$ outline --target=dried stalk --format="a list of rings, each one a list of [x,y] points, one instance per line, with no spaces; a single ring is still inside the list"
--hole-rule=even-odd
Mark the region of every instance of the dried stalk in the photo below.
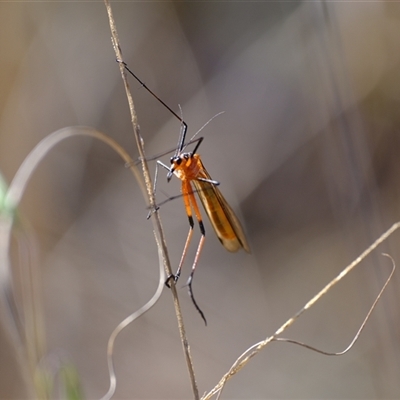
[[[271,336],[247,349],[235,362],[230,369],[221,379],[215,387],[208,393],[203,396],[201,400],[208,400],[213,396],[222,390],[226,382],[230,379],[245,366],[248,362],[271,342],[277,340],[277,337],[281,334],[299,318],[304,312],[310,308],[335,285],[359,264],[374,250],[400,227],[400,221],[394,224],[352,262],[348,266],[344,268],[340,274],[333,279],[318,293],[309,301],[305,305],[304,307],[288,320]],[[374,303],[374,307],[382,292],[382,290],[375,302]]]
[[[112,42],[116,57],[119,63],[122,79],[124,83],[126,93],[130,111],[134,135],[139,153],[149,202],[150,209],[155,211],[152,216],[157,245],[162,254],[164,262],[164,266],[167,276],[173,275],[167,249],[165,238],[159,214],[156,208],[152,182],[147,163],[145,158],[144,145],[140,132],[132,96],[130,90],[126,75],[122,53],[119,42],[117,31],[110,4],[108,0],[104,0],[108,15],[112,38]],[[189,346],[184,326],[183,319],[177,292],[175,285],[174,280],[171,280],[171,292],[173,297],[176,315],[182,344],[191,382],[194,398],[195,400],[199,400],[199,395]]]

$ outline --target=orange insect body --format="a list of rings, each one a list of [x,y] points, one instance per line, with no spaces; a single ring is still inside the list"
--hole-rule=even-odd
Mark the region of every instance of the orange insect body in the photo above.
[[[191,183],[193,183],[210,221],[219,239],[224,247],[231,252],[235,252],[242,248],[247,252],[251,252],[242,228],[238,219],[229,205],[215,184],[211,183],[212,179],[203,164],[198,154],[184,153],[172,159],[172,168],[175,174],[182,182],[182,193],[184,197],[189,197],[194,209],[197,219],[201,220],[196,211],[197,203],[193,195]],[[186,213],[188,210],[185,201]]]
[[[203,164],[199,155],[195,152],[203,139],[199,138],[195,150],[191,153],[185,153],[178,151],[171,159],[171,167],[169,168],[160,162],[158,163],[168,170],[167,180],[169,181],[173,174],[181,180],[182,184],[182,192],[186,213],[189,219],[190,228],[175,277],[175,281],[179,278],[182,266],[187,253],[188,248],[192,238],[194,223],[192,213],[193,210],[199,225],[201,233],[201,237],[192,266],[192,270],[188,281],[189,293],[194,304],[206,324],[207,324],[204,314],[195,300],[192,288],[192,282],[194,274],[205,239],[205,231],[201,215],[193,190],[192,182],[196,190],[212,225],[219,239],[223,245],[228,251],[235,252],[242,248],[246,251],[251,252],[242,228],[238,219],[217,187],[219,183],[211,179]]]
[[[156,165],[168,170],[167,177],[168,182],[174,174],[182,183],[182,191],[183,199],[190,226],[189,231],[178,268],[175,276],[167,277],[166,286],[172,277],[177,282],[193,233],[194,223],[192,214],[193,210],[201,232],[201,236],[192,266],[192,270],[187,284],[189,289],[189,293],[194,305],[206,324],[205,316],[195,301],[192,288],[192,282],[194,274],[205,239],[205,231],[200,211],[193,191],[192,182],[212,225],[223,246],[230,252],[235,252],[242,248],[250,254],[250,248],[240,223],[233,211],[217,187],[219,183],[211,179],[203,164],[197,151],[203,139],[202,137],[194,139],[199,130],[187,144],[185,140],[188,127],[184,120],[180,117],[163,101],[146,86],[124,63],[126,70],[153,96],[181,122],[181,132],[175,154],[171,159],[171,166],[169,167],[158,160]],[[183,152],[186,146],[196,143],[193,152]],[[157,178],[157,168],[154,186],[154,192]]]

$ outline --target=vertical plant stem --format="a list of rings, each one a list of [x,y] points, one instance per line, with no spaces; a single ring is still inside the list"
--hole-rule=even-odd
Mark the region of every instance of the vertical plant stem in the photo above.
[[[111,6],[108,0],[104,0],[108,15],[112,38],[112,42],[116,56],[119,63],[122,79],[124,83],[126,93],[130,111],[134,135],[141,160],[142,170],[147,191],[150,209],[155,211],[152,216],[154,230],[157,246],[161,247],[161,251],[167,276],[173,275],[167,249],[166,243],[159,214],[156,208],[152,182],[147,163],[145,158],[144,145],[143,141],[141,137],[135,109],[127,78],[115,23],[112,12]],[[194,398],[195,400],[199,400],[199,395],[189,346],[185,331],[183,319],[175,283],[173,279],[171,281],[171,292],[173,296],[175,310],[182,344],[191,382]]]

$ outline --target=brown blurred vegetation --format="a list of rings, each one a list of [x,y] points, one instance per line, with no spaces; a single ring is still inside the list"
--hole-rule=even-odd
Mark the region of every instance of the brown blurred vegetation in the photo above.
[[[179,290],[201,394],[212,387],[246,348],[272,333],[400,216],[399,200],[400,188],[400,4],[391,2],[257,2],[116,2],[113,7],[125,61],[160,97],[179,113],[179,104],[192,134],[218,112],[225,111],[205,128],[200,152],[207,169],[244,222],[253,254],[230,254],[221,247],[208,222],[205,248],[194,281],[195,295],[209,322],[207,329],[192,305],[185,288]],[[118,322],[149,299],[157,285],[157,253],[145,204],[138,188],[119,158],[103,145],[85,138],[63,143],[45,159],[30,184],[20,211],[32,225],[38,243],[48,355],[60,355],[76,363],[87,398],[100,398],[107,390],[106,340]],[[26,155],[43,137],[64,126],[87,125],[111,135],[137,158],[126,100],[111,43],[106,11],[102,2],[40,3],[0,3],[0,170],[9,182]],[[290,345],[274,343],[228,384],[223,394],[227,399],[279,398],[384,398],[400,398],[399,281],[398,272],[353,350],[343,357],[329,358]],[[166,289],[158,305],[124,331],[117,341],[115,359],[118,384],[116,399],[184,399],[190,397],[190,387],[178,335],[170,294]],[[379,251],[390,253],[399,265],[399,233],[395,235],[290,330],[289,336],[329,351],[339,351],[348,345],[388,274],[391,266]],[[148,157],[175,146],[180,124],[138,84],[130,81]],[[164,205],[161,211],[172,261],[177,265],[189,226],[180,200]],[[18,398],[14,388],[21,383],[0,374],[0,398]],[[1,371],[9,371],[14,362],[6,344],[0,343]],[[160,178],[159,199],[179,193],[179,182],[167,184]],[[194,244],[187,263],[195,253]]]

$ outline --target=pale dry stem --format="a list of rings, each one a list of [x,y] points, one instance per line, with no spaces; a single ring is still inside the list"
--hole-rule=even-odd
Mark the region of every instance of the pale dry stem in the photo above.
[[[332,280],[318,293],[309,301],[305,305],[304,307],[288,320],[271,336],[247,349],[235,362],[230,369],[221,379],[215,387],[201,398],[201,400],[208,400],[217,393],[220,393],[227,381],[230,379],[245,366],[248,362],[271,342],[273,341],[290,326],[294,323],[297,318],[312,306],[336,284],[352,270],[374,250],[400,227],[400,221],[394,224],[385,232],[372,244],[358,256],[355,260],[342,270],[342,272]],[[376,302],[375,300],[374,305],[375,307]],[[385,285],[383,289],[387,286]]]
[[[164,266],[167,276],[172,276],[172,271],[165,239],[160,218],[155,206],[155,200],[152,182],[145,156],[143,141],[140,135],[139,126],[137,121],[137,117],[132,96],[130,90],[126,75],[122,53],[119,42],[117,31],[110,4],[108,0],[104,0],[108,15],[112,38],[112,42],[117,59],[119,63],[121,74],[124,84],[129,105],[133,130],[141,161],[143,174],[147,191],[149,205],[151,210],[156,210],[153,214],[152,218],[157,244],[160,248],[164,262]],[[199,399],[198,390],[189,346],[185,330],[177,292],[174,282],[171,282],[171,290],[173,297],[176,315],[178,321],[179,331],[187,365],[192,386],[193,393],[195,400]]]

